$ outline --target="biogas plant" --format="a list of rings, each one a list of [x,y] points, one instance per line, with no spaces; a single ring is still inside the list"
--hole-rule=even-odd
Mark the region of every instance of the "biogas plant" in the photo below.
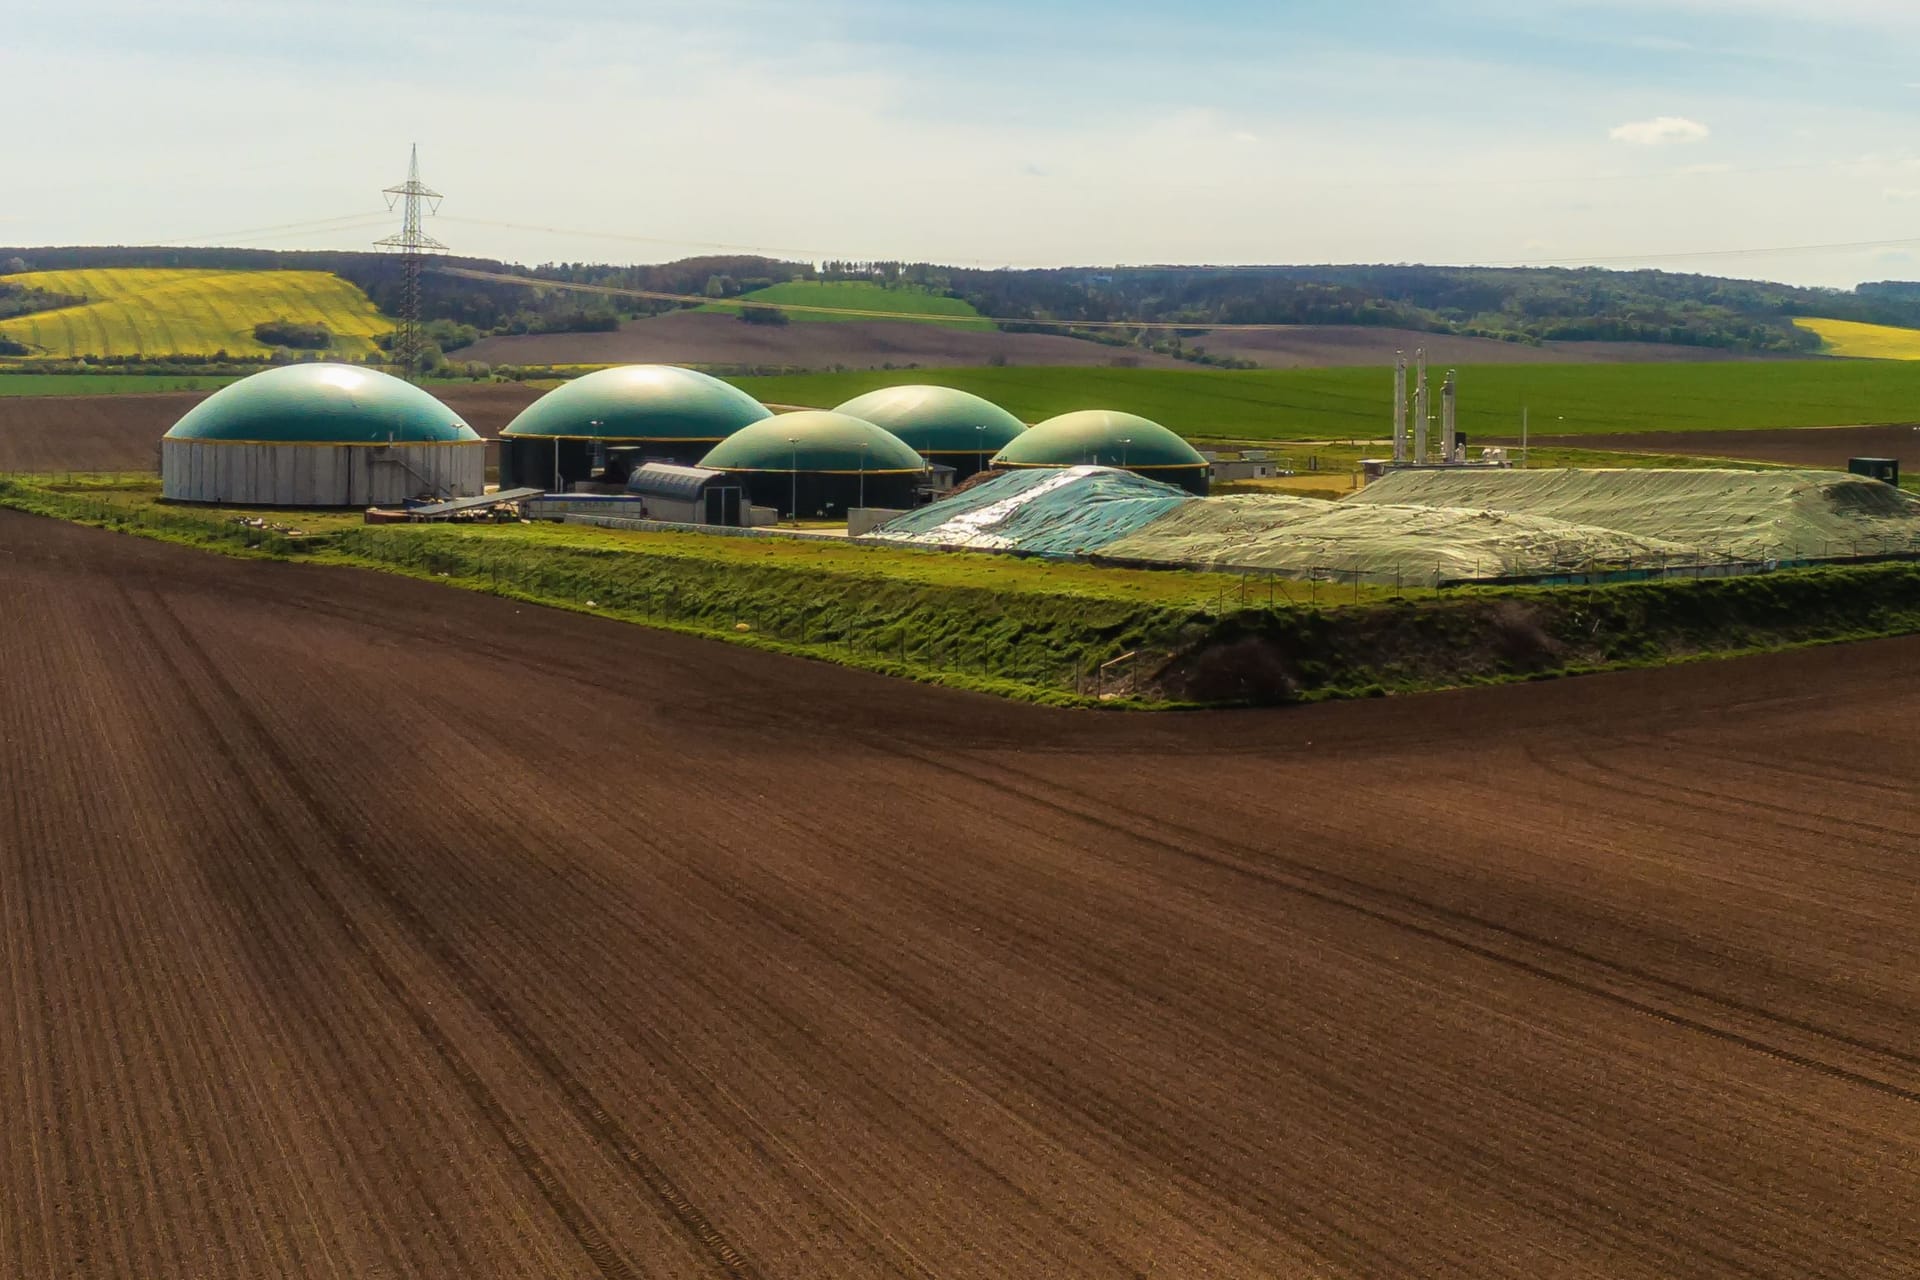
[[[960,389],[926,385],[888,386],[829,408],[775,410],[728,383],[692,369],[650,364],[603,369],[562,384],[527,407],[490,443],[427,391],[364,367],[313,363],[272,369],[222,389],[182,417],[162,441],[163,493],[168,500],[232,506],[367,508],[368,521],[519,519],[564,521],[627,531],[678,530],[1008,554],[1158,569],[1195,569],[1386,585],[1554,582],[1733,575],[1801,565],[1920,554],[1920,502],[1891,484],[1876,460],[1858,459],[1850,472],[1806,470],[1514,469],[1499,449],[1470,461],[1454,425],[1455,379],[1443,382],[1438,428],[1429,438],[1427,376],[1418,357],[1410,416],[1405,361],[1395,365],[1391,454],[1363,465],[1367,487],[1337,500],[1265,491],[1209,496],[1212,481],[1269,474],[1261,455],[1208,457],[1165,426],[1119,409],[1081,409],[1028,425],[1002,407]],[[488,450],[497,450],[498,484],[487,485]]]

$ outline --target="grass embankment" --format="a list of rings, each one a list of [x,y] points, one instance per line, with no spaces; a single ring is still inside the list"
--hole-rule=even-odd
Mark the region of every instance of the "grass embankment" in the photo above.
[[[359,359],[377,351],[374,338],[391,330],[392,324],[357,287],[330,273],[314,271],[239,271],[204,269],[115,268],[30,273],[6,277],[10,282],[89,300],[85,304],[0,320],[0,335],[29,346],[36,358],[62,359],[139,355],[157,359],[182,356],[267,355],[275,349],[254,338],[254,325],[282,318],[324,324],[334,337],[327,354]]]
[[[1106,692],[1143,705],[1307,701],[1513,680],[1920,631],[1920,566],[1905,563],[1792,571],[1754,577],[1568,588],[1419,590],[1358,589],[1217,574],[1136,571],[801,541],[626,533],[556,526],[364,526],[351,513],[253,512],[308,536],[235,522],[234,512],[157,505],[152,486],[105,492],[0,478],[0,505],[240,555],[290,557],[408,574],[467,588],[1027,700],[1073,704]]]
[[[1470,366],[1459,369],[1459,426],[1474,441],[1518,437],[1524,405],[1535,436],[1745,429],[1910,422],[1920,416],[1920,364],[1818,360],[1691,364]],[[742,377],[731,380],[764,402],[829,406],[878,387],[919,382],[953,386],[984,396],[1030,422],[1076,409],[1111,408],[1141,414],[1191,438],[1270,441],[1383,439],[1390,429],[1392,374],[1388,368],[1288,370],[1187,370],[1017,367],[973,369],[928,369]]]
[[[0,505],[232,554],[284,556],[403,573],[535,602],[740,642],[913,678],[1039,701],[1072,703],[1099,691],[1098,665],[1128,651],[1170,652],[1201,636],[1206,619],[1235,608],[1255,585],[1227,574],[1165,574],[804,540],[719,538],[690,534],[630,534],[590,528],[545,525],[365,526],[354,513],[221,510],[160,505],[155,483],[112,491],[0,477]],[[238,514],[298,527],[306,537],[235,522]],[[1310,588],[1281,582],[1276,598],[1304,597]]]
[[[782,308],[794,322],[839,322],[878,319],[931,321],[954,327],[988,331],[995,327],[969,303],[913,285],[883,285],[876,282],[848,281],[790,281],[740,295],[737,299],[711,304],[701,310],[737,313],[741,308],[728,302],[749,302],[771,304]],[[828,308],[832,311],[811,311],[806,308]]]

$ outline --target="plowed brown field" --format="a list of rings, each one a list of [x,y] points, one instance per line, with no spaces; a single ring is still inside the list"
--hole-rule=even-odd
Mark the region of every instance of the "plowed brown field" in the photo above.
[[[178,419],[211,392],[170,392],[166,393],[89,396],[0,397],[0,472],[115,471],[159,471],[159,441]],[[493,437],[542,392],[515,382],[438,386],[432,391],[483,436]],[[496,462],[489,445],[489,464]]]
[[[1920,793],[1920,639],[1490,691],[1259,714],[1127,716],[1044,712],[378,575],[233,560],[0,513],[0,1277],[653,1277],[1912,1276],[1920,1253]]]

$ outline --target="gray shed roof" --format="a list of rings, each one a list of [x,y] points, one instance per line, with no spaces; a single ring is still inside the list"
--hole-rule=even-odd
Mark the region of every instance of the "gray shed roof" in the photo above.
[[[630,475],[627,484],[628,493],[685,500],[697,500],[712,481],[728,479],[727,473],[707,468],[659,462],[648,462],[637,468]]]

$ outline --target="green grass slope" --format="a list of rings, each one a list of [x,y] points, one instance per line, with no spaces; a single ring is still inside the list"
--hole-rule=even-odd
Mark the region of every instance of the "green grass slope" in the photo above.
[[[110,268],[30,273],[8,277],[13,282],[90,300],[83,305],[21,316],[0,322],[0,335],[30,346],[35,357],[56,359],[140,355],[155,358],[218,353],[264,355],[274,349],[253,338],[254,325],[279,318],[324,324],[335,337],[328,354],[357,360],[376,351],[375,338],[393,327],[358,288],[334,275],[318,271],[240,271],[201,269]]]
[[[1459,427],[1475,438],[1518,435],[1523,405],[1530,408],[1532,431],[1540,435],[1739,429],[1920,422],[1920,365],[1909,362],[1783,361],[1687,364],[1474,366],[1459,369]],[[1391,368],[1250,371],[1013,367],[807,374],[733,379],[763,402],[828,406],[881,386],[921,382],[959,387],[994,401],[1029,422],[1076,409],[1109,408],[1138,413],[1194,438],[1299,439],[1385,438],[1390,432],[1392,373]],[[1436,415],[1440,370],[1431,371]]]
[[[788,310],[790,319],[797,322],[896,319],[926,321],[973,329],[993,328],[969,303],[909,285],[889,286],[863,281],[791,281],[741,295],[740,300],[772,304]],[[866,313],[861,315],[842,315],[792,309],[804,307],[834,308]],[[715,304],[703,309],[733,312],[739,308]]]
[[[154,502],[154,485],[116,493],[31,484],[0,476],[0,506],[240,555],[299,556],[326,563],[398,572],[454,586],[1006,696],[1071,704],[1111,691],[1134,705],[1293,702],[1471,685],[1912,632],[1920,627],[1920,566],[1900,563],[1786,571],[1756,576],[1563,588],[1497,588],[1387,593],[1169,571],[1137,574],[1146,591],[1108,589],[1131,571],[1099,570],[1047,580],[1059,566],[1037,563],[1022,585],[973,572],[967,554],[908,553],[865,558],[858,547],[764,554],[734,539],[519,526],[366,526],[340,514],[286,513],[309,531],[305,537],[234,522],[228,512],[187,510]]]

